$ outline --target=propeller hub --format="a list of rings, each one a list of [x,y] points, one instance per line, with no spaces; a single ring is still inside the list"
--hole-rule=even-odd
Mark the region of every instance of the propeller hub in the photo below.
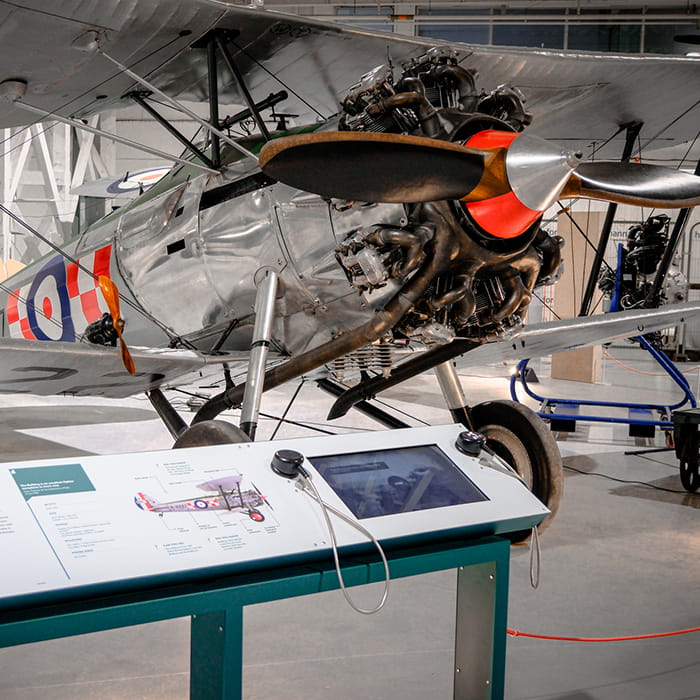
[[[519,201],[531,210],[543,212],[554,203],[568,182],[571,175],[581,162],[581,154],[567,151],[541,138],[521,133],[509,146],[506,157],[506,172],[509,184]]]

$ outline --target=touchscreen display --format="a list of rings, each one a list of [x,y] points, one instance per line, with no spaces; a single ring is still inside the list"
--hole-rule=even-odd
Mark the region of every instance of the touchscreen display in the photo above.
[[[311,463],[355,516],[359,519],[489,500],[461,470],[435,445],[425,445],[366,452],[359,452],[308,458]]]

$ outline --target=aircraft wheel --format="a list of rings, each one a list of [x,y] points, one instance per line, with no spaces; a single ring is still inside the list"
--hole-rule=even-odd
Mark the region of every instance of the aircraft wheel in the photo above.
[[[192,425],[185,430],[177,439],[173,446],[173,449],[204,446],[222,444],[232,444],[251,441],[246,433],[236,426],[223,420],[207,420]]]
[[[559,507],[563,491],[563,469],[561,457],[556,442],[547,426],[535,412],[520,403],[506,400],[496,400],[475,405],[470,409],[475,431],[485,435],[488,446],[517,471],[528,485],[533,493],[552,511],[538,527],[540,534],[552,522]],[[529,537],[529,531],[521,531],[508,536],[514,542],[521,542]]]
[[[252,510],[249,512],[249,516],[253,521],[258,522],[263,522],[265,519],[265,517],[260,511],[256,510]]]
[[[685,490],[690,493],[695,493],[700,486],[700,472],[697,463],[693,465],[687,462],[681,462],[680,469],[680,476],[681,482]]]
[[[698,426],[692,425],[690,430],[679,431],[675,434],[676,442],[676,449],[680,464],[680,480],[685,490],[690,493],[695,493],[700,486],[700,447],[699,432],[694,429]]]

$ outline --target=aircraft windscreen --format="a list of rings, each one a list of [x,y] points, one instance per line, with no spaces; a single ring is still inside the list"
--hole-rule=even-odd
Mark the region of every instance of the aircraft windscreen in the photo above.
[[[311,463],[355,516],[360,519],[490,500],[435,444],[367,452],[359,452],[308,458]]]

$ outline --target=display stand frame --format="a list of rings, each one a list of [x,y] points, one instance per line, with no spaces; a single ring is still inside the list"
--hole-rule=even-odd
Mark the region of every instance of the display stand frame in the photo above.
[[[220,576],[212,580],[162,586],[121,594],[92,597],[54,604],[21,606],[0,612],[0,648],[182,617],[191,616],[190,700],[235,700],[242,697],[243,609],[248,605],[333,590],[339,587],[337,575],[330,557],[316,564],[288,565],[280,568]],[[509,556],[510,542],[497,536],[473,540],[450,540],[388,548],[387,554],[392,578],[402,578],[436,571],[454,569],[458,570],[456,616],[454,698],[501,700],[504,692]],[[343,562],[343,575],[348,586],[383,581],[384,568],[375,556],[353,555]]]

